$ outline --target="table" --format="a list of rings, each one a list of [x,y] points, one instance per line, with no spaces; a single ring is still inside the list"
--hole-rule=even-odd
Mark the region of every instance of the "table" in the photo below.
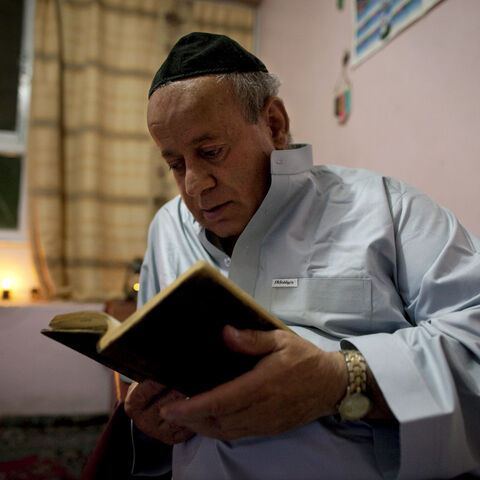
[[[109,413],[112,405],[112,374],[109,369],[78,353],[40,334],[40,330],[47,327],[50,320],[57,314],[83,310],[104,310],[104,303],[73,303],[59,302],[21,306],[0,306],[0,416],[75,415],[93,415]]]

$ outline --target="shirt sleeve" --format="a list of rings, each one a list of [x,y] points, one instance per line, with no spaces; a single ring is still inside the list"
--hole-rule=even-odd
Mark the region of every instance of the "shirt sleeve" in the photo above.
[[[479,469],[480,463],[480,331],[480,241],[461,226],[453,214],[437,205],[425,195],[403,184],[386,183],[390,198],[396,246],[396,286],[403,300],[406,316],[413,326],[390,333],[380,333],[347,339],[364,355],[387,402],[399,423],[400,463],[397,478],[449,478]]]

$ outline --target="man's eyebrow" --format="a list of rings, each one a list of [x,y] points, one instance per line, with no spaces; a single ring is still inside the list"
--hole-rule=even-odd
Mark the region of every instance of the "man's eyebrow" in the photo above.
[[[205,134],[203,135],[193,139],[190,143],[192,145],[196,145],[206,140],[213,140],[215,137],[213,135],[209,134]]]
[[[198,137],[196,137],[189,142],[189,145],[195,146],[207,140],[214,140],[216,136],[209,134],[205,134]],[[164,158],[173,157],[179,156],[175,151],[166,149],[168,150],[162,150],[162,155]]]
[[[177,153],[171,150],[162,150],[161,155],[162,153],[162,157],[167,158],[175,157],[180,156]]]

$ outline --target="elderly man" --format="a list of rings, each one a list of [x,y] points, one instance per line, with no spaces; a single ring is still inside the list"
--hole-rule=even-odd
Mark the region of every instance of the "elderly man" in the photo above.
[[[141,274],[140,304],[145,302],[200,259],[206,259],[298,333],[242,331],[227,326],[222,334],[229,348],[260,358],[253,370],[225,384],[190,398],[150,381],[130,386],[125,409],[134,421],[135,472],[156,474],[172,469],[174,479],[303,479],[450,478],[468,472],[480,472],[480,241],[462,227],[452,214],[403,182],[370,172],[337,167],[313,166],[311,146],[290,144],[289,121],[283,102],[277,97],[278,82],[261,61],[227,37],[193,32],[180,40],[155,76],[149,95],[148,128],[179,188],[180,195],[161,208],[151,225],[148,246]]]

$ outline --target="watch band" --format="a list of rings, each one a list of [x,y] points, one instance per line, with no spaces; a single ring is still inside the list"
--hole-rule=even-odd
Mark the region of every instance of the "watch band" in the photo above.
[[[357,393],[366,393],[367,375],[367,367],[365,359],[359,351],[355,350],[341,350],[345,358],[348,376],[347,395]]]
[[[345,358],[348,377],[347,391],[338,408],[340,414],[343,420],[358,420],[362,418],[368,413],[371,408],[371,402],[367,395],[367,365],[364,357],[358,350],[340,350]]]

